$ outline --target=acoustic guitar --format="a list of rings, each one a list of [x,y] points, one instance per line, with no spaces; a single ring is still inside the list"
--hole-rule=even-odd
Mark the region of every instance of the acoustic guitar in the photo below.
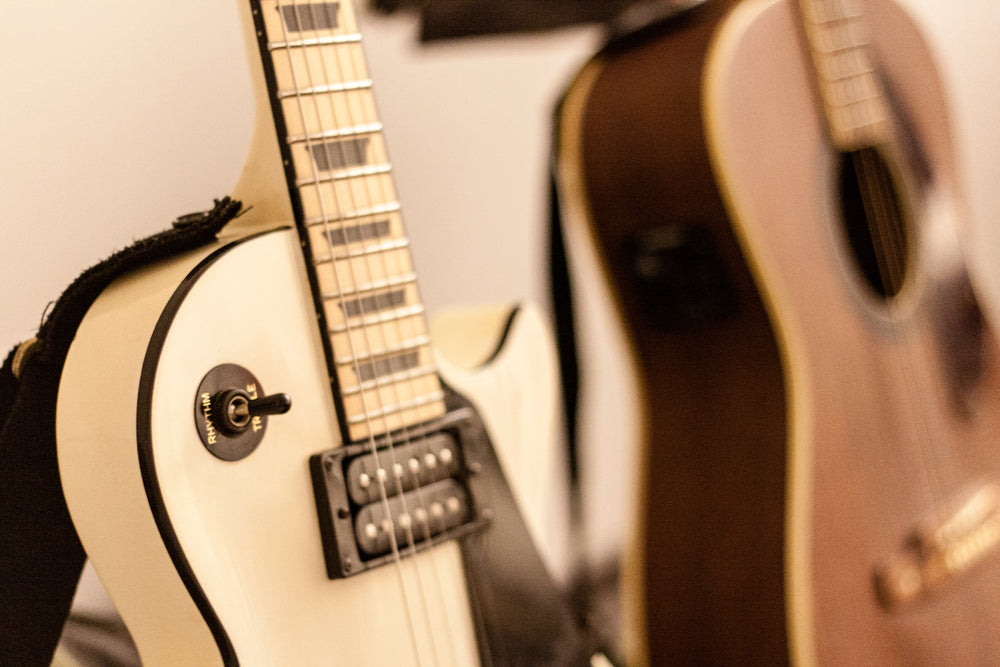
[[[439,354],[431,347],[352,3],[246,0],[241,3],[257,99],[257,121],[249,158],[234,195],[246,209],[210,247],[121,276],[89,308],[69,352],[58,395],[57,436],[60,471],[70,513],[89,557],[120,612],[145,664],[230,665],[363,665],[578,664],[590,661],[585,638],[549,571],[566,470],[558,444],[554,354],[541,316],[531,308],[477,310],[445,317],[435,334],[452,352]]]
[[[640,382],[641,444],[636,531],[625,553],[622,644],[628,664],[994,664],[1000,657],[1000,488],[1000,363],[992,313],[979,300],[962,258],[962,204],[942,90],[928,47],[910,17],[891,0],[716,0],[610,44],[584,67],[568,91],[559,113],[558,183],[570,258],[588,256],[602,270],[631,352],[631,368]]]

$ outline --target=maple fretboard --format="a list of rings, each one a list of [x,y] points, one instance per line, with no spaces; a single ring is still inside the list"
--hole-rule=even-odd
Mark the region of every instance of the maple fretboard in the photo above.
[[[313,276],[317,302],[329,344],[334,390],[341,400],[348,439],[354,441],[420,423],[444,413],[443,395],[431,351],[427,328],[382,132],[353,7],[351,2],[302,3],[262,0],[255,12],[272,98],[272,105],[293,205]]]

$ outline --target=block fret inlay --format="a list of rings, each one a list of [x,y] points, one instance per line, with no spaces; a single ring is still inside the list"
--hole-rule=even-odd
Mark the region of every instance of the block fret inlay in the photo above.
[[[339,24],[339,2],[329,2],[326,3],[290,4],[281,7],[281,13],[288,31],[292,33],[298,32],[322,30],[335,30]]]

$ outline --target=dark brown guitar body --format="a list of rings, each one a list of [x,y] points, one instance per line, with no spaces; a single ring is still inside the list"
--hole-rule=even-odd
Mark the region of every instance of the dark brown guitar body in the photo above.
[[[627,561],[625,590],[642,592],[626,603],[625,651],[628,664],[989,664],[1000,660],[1000,562],[993,550],[997,528],[991,479],[1000,468],[1000,384],[997,349],[953,242],[957,186],[942,94],[927,47],[910,19],[889,0],[868,1],[873,53],[895,119],[891,156],[899,157],[899,205],[906,213],[906,279],[898,293],[869,286],[844,230],[851,210],[840,203],[841,157],[827,139],[793,1],[762,0],[744,3],[710,2],[661,27],[610,45],[585,67],[568,92],[560,117],[560,189],[571,237],[593,243],[625,327],[641,382],[643,420],[641,530]],[[964,548],[971,556],[943,574],[936,564]],[[916,577],[918,593],[900,583],[902,573]]]

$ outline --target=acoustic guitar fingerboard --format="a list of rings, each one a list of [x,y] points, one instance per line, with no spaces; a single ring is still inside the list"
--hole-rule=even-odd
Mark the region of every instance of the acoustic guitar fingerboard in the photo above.
[[[847,152],[880,144],[888,140],[890,114],[881,83],[869,50],[870,31],[862,0],[799,0],[801,18],[832,143],[839,150]]]
[[[332,355],[335,391],[339,393],[349,440],[356,441],[422,422],[445,413],[443,395],[431,351],[426,324],[379,119],[353,6],[350,2],[295,2],[283,0],[260,0],[257,21],[264,59],[269,60],[273,70],[272,100],[294,206],[302,218],[298,221],[315,277],[315,284]]]

